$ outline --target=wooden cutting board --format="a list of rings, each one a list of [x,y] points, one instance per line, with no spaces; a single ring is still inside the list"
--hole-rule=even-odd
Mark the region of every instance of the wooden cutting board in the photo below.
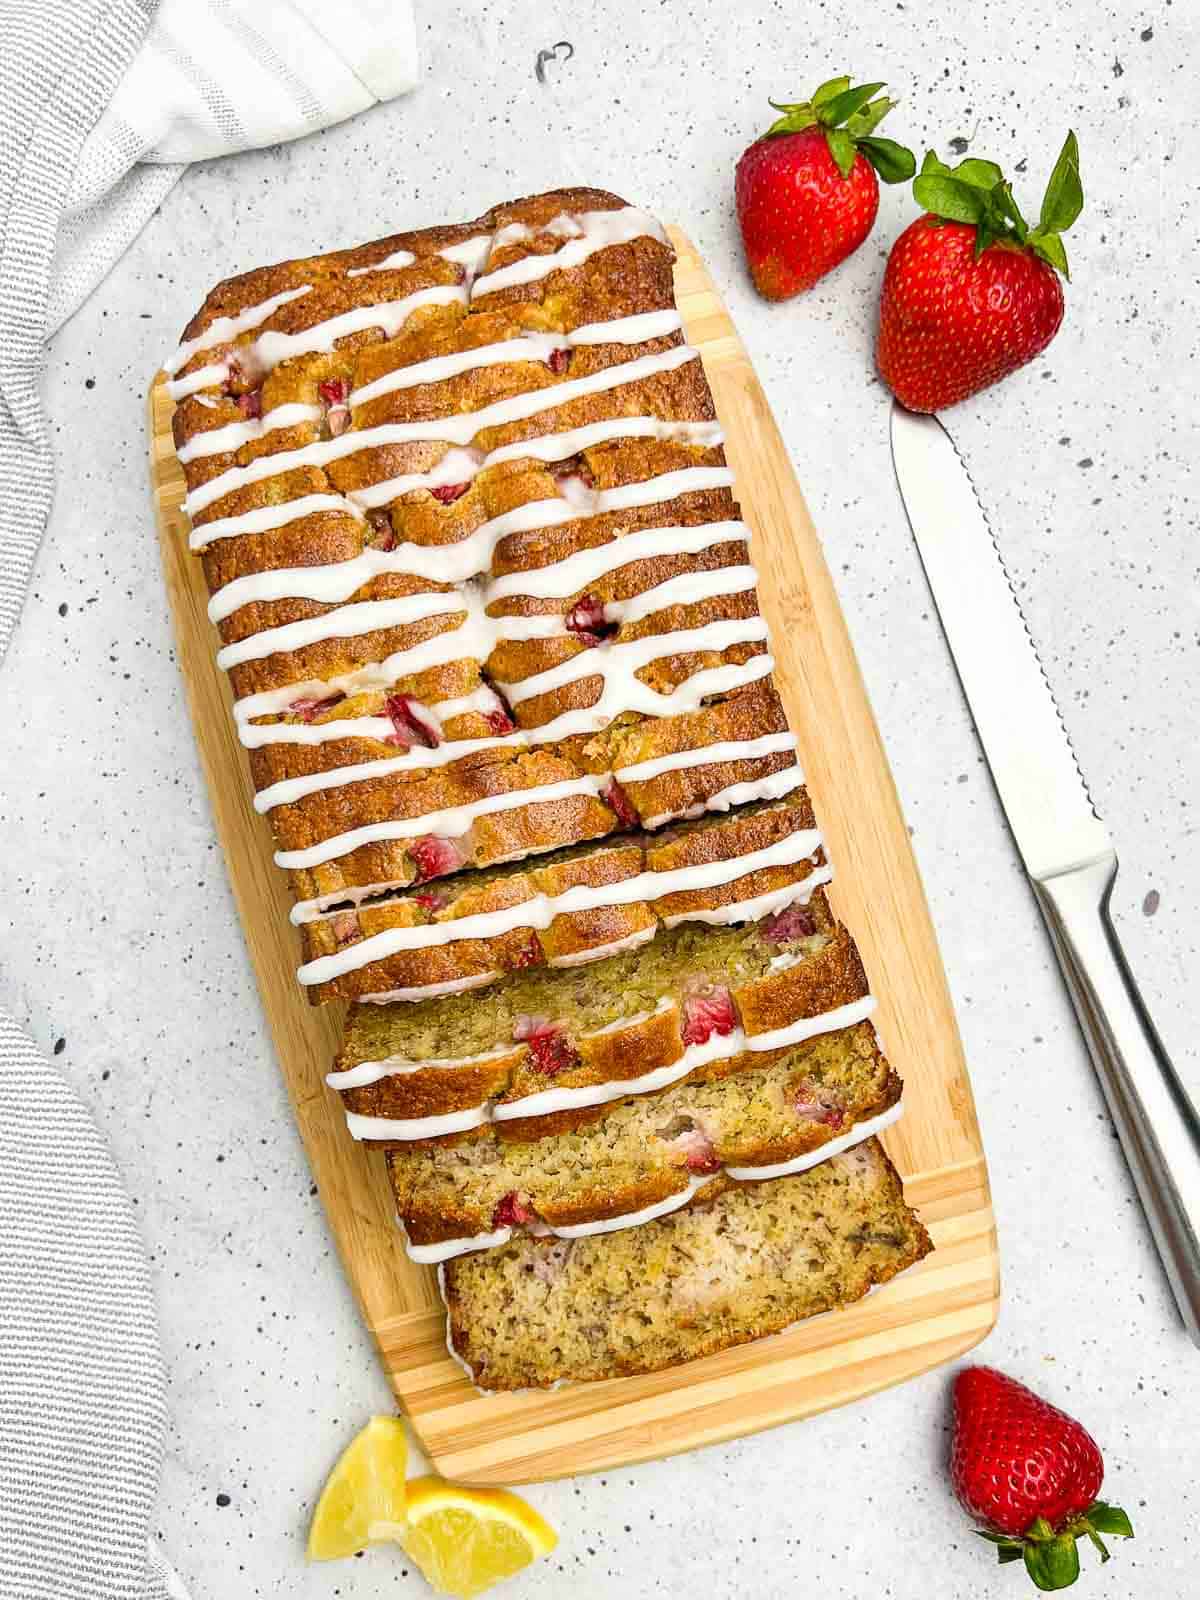
[[[906,1115],[884,1140],[937,1247],[929,1258],[859,1304],[780,1335],[649,1376],[569,1386],[548,1394],[480,1395],[448,1355],[435,1274],[405,1256],[379,1154],[366,1151],[348,1136],[338,1096],[322,1083],[336,1047],[341,1008],[310,1008],[292,974],[299,958],[284,875],[272,866],[270,829],[252,808],[247,762],[234,732],[227,678],[214,667],[215,641],[200,562],[188,552],[183,473],[174,457],[164,373],[150,390],[150,468],[165,574],[183,673],[214,816],[277,1054],[342,1261],[399,1400],[433,1463],[448,1476],[482,1485],[526,1482],[608,1468],[735,1437],[860,1398],[965,1352],[991,1330],[998,1310],[998,1261],[986,1166],[955,1019],[903,815],[819,542],[761,387],[703,264],[688,241],[675,230],[677,298],[690,342],[699,348],[713,390],[762,580],[761,603],[772,629],[777,681],[798,739],[807,781],[838,874],[830,898],[858,941],[880,1003],[876,1020],[892,1061],[905,1080]]]

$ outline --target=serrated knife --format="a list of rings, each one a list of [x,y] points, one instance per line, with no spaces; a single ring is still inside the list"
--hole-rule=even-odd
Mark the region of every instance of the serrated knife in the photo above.
[[[1200,1121],[1145,1008],[1114,931],[1109,908],[1118,860],[1109,834],[1093,808],[1058,709],[972,481],[953,442],[936,417],[913,414],[894,404],[891,425],[892,454],[905,509],[960,681],[1001,802],[1048,929],[1118,1135],[1188,1333],[1200,1346]]]

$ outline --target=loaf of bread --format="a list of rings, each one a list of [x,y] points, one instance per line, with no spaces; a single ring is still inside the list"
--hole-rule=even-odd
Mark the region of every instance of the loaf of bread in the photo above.
[[[877,1141],[870,1140],[795,1177],[747,1184],[716,1177],[689,1206],[638,1228],[600,1236],[568,1239],[519,1235],[497,1249],[452,1260],[441,1269],[449,1316],[449,1345],[479,1387],[496,1390],[548,1387],[564,1379],[599,1379],[653,1371],[784,1330],[792,1323],[851,1303],[925,1256],[932,1246],[919,1220],[904,1202],[900,1180]]]
[[[563,190],[502,206],[471,224],[421,231],[232,278],[210,293],[172,362],[175,443],[187,480],[193,545],[203,561],[241,737],[294,890],[299,920],[356,907],[414,884],[757,798],[779,797],[799,784],[793,745],[773,684],[755,582],[708,385],[674,304],[671,248],[655,219],[598,190]],[[337,992],[315,983],[311,999]]]
[[[314,1003],[351,1001],[329,1087],[341,1095],[352,1136],[383,1147],[412,1255],[446,1265],[452,1342],[484,1385],[506,1388],[649,1369],[760,1335],[863,1294],[930,1248],[873,1134],[900,1113],[900,1086],[868,1022],[874,1003],[856,946],[825,898],[832,873],[779,696],[748,543],[699,351],[687,344],[674,294],[672,247],[656,219],[602,190],[563,189],[498,206],[474,222],[424,229],[231,277],[209,294],[168,365],[191,546],[202,564],[238,733],[293,896],[302,989]]]

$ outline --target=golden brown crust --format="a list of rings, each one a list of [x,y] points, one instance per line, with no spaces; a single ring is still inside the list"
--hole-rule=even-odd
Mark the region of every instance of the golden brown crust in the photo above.
[[[814,828],[813,812],[803,788],[778,803],[623,842],[614,840],[543,863],[536,855],[527,866],[490,875],[468,874],[397,897],[328,915],[300,927],[306,963],[379,940],[394,930],[427,927],[432,931],[463,919],[525,907],[526,923],[510,930],[383,954],[339,976],[311,985],[313,999],[324,1002],[467,980],[482,973],[514,971],[541,965],[572,965],[594,951],[596,960],[613,944],[648,934],[667,918],[694,918],[801,883],[825,863],[820,845],[795,863],[758,868],[718,884],[587,909],[557,911],[548,927],[537,926],[537,917],[573,889],[612,887],[644,874],[672,873],[688,867],[728,861],[767,849],[788,837]]]

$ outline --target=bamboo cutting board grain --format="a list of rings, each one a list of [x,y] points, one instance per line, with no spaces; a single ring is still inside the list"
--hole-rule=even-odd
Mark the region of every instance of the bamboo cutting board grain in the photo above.
[[[770,1338],[654,1375],[563,1387],[552,1393],[482,1396],[448,1355],[434,1271],[408,1261],[393,1216],[381,1160],[349,1138],[337,1096],[322,1083],[336,1046],[341,1008],[310,1008],[293,976],[298,957],[284,875],[272,865],[270,829],[253,810],[245,757],[234,733],[227,679],[217,670],[201,563],[188,552],[183,480],[170,435],[171,404],[160,372],[150,393],[151,475],[167,585],[183,673],[216,823],[277,1053],[342,1261],[399,1400],[431,1459],[444,1474],[479,1484],[525,1482],[628,1464],[747,1433],[857,1399],[965,1352],[993,1327],[998,1302],[998,1266],[986,1166],[952,1008],[903,816],[820,546],[762,389],[701,261],[688,241],[675,231],[677,296],[690,343],[699,347],[712,386],[761,576],[761,605],[772,627],[777,681],[799,741],[808,786],[838,874],[831,898],[857,939],[880,1002],[877,1022],[890,1056],[905,1080],[906,1115],[884,1139],[937,1246],[930,1258],[858,1304]]]

